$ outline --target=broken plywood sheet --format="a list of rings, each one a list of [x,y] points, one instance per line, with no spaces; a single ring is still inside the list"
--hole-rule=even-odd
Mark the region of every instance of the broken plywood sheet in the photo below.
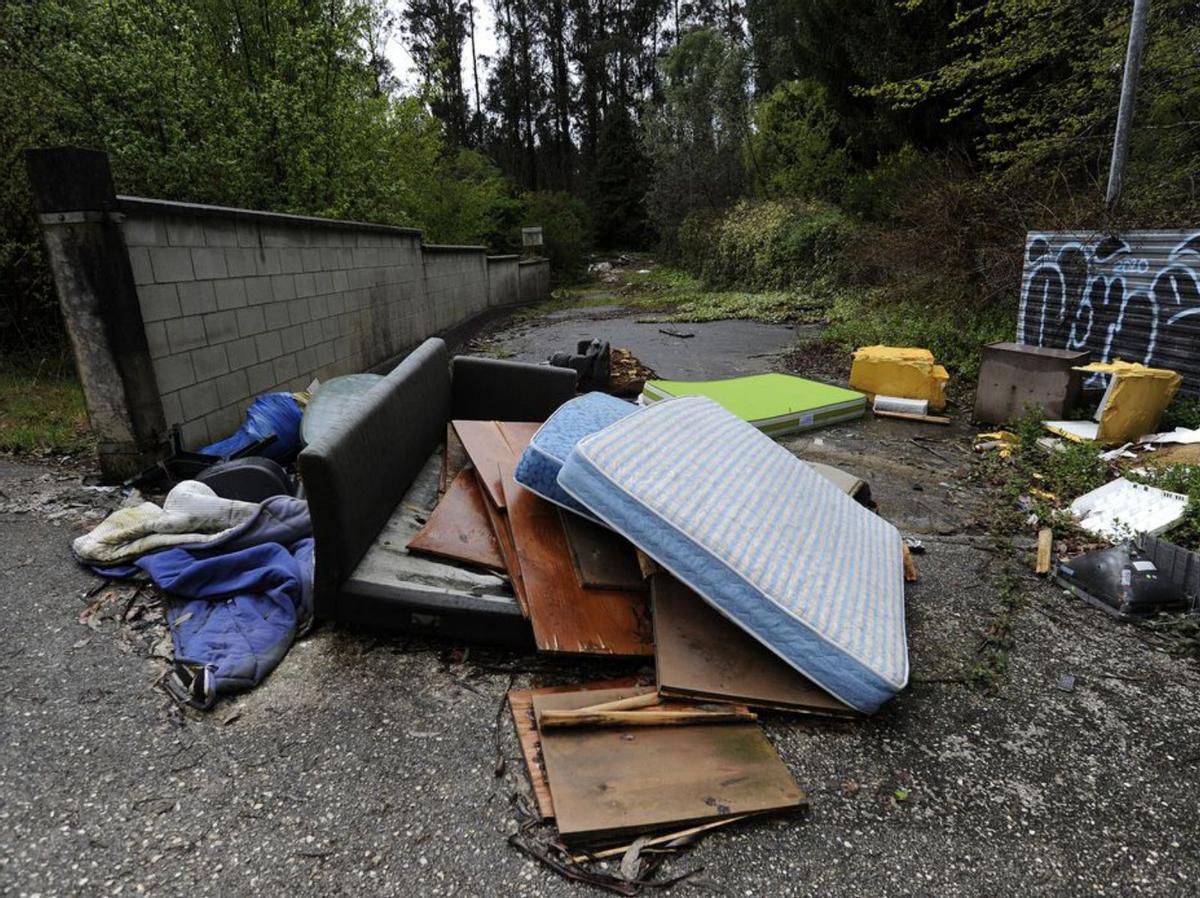
[[[498,465],[511,466],[515,463],[540,425],[535,423],[454,420],[452,424],[460,439],[467,455],[479,473],[481,481],[495,505],[502,510],[505,506],[505,498],[498,474]]]
[[[536,643],[541,651],[590,654],[647,656],[653,653],[648,597],[644,592],[584,588],[580,586],[572,569],[566,538],[557,507],[516,484],[511,463],[503,472],[503,488],[507,498],[507,512]]]
[[[468,468],[460,471],[440,499],[423,527],[408,543],[409,550],[459,561],[495,570],[506,570],[505,560],[501,553],[497,537],[487,513],[481,488],[473,470]]]
[[[645,727],[549,730],[541,734],[542,752],[560,837],[569,845],[615,839],[628,834],[655,831],[739,815],[799,808],[806,798],[756,723],[671,727]],[[620,689],[533,696],[534,715],[553,709],[576,709],[637,693]]]
[[[469,459],[453,424],[446,424],[446,441],[443,447],[442,466],[438,487],[439,496],[443,495],[456,477],[469,463]]]
[[[497,540],[498,547],[511,583],[513,591],[523,616],[529,619],[529,605],[520,566],[517,555],[507,511],[495,505],[483,487],[480,478],[480,494],[493,534]],[[478,470],[474,474],[478,479]]]
[[[809,714],[856,716],[856,712],[799,674],[754,639],[727,620],[692,591],[667,573],[653,576],[655,652],[659,688],[664,696],[742,702],[748,705]]]
[[[646,589],[633,545],[623,537],[609,529],[568,511],[560,509],[560,515],[577,580],[580,586],[591,589],[617,589],[638,591]]]
[[[621,690],[634,695],[634,688],[638,686],[637,678],[627,678],[584,684],[573,684],[527,689],[513,689],[508,692],[508,699],[519,744],[525,761],[538,811],[544,819],[554,818],[554,810],[541,751],[541,744],[533,708],[533,699],[535,695],[574,693],[591,690]]]

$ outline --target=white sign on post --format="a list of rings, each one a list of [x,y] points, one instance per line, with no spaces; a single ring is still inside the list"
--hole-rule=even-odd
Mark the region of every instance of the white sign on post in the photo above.
[[[528,247],[539,247],[543,245],[543,233],[541,227],[529,227],[527,228],[522,228],[522,238],[523,246]]]

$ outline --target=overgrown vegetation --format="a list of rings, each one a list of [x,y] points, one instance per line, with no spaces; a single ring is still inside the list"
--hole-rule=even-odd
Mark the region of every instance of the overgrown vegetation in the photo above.
[[[69,372],[59,370],[17,369],[0,370],[0,451],[42,454],[76,454],[90,451],[93,447],[81,387]]]

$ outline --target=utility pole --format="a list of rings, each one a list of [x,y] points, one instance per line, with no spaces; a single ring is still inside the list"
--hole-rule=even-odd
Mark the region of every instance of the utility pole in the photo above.
[[[1128,151],[1129,134],[1131,129],[1145,35],[1145,28],[1151,0],[1134,0],[1126,58],[1107,188],[1106,202],[1110,211],[1114,209],[1119,198]]]

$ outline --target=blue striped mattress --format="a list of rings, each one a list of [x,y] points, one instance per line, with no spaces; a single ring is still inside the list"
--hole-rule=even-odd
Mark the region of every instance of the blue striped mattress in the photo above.
[[[896,528],[852,499],[760,431],[705,397],[686,397],[661,401],[578,441],[558,475],[558,486],[608,525],[623,535],[791,666],[852,707],[869,714],[906,686],[908,674],[901,536]]]
[[[594,520],[594,516],[563,491],[557,483],[557,476],[566,458],[579,440],[639,410],[637,406],[604,393],[592,392],[568,401],[559,407],[533,436],[518,462],[514,472],[514,479],[523,486],[538,495],[571,511]]]

